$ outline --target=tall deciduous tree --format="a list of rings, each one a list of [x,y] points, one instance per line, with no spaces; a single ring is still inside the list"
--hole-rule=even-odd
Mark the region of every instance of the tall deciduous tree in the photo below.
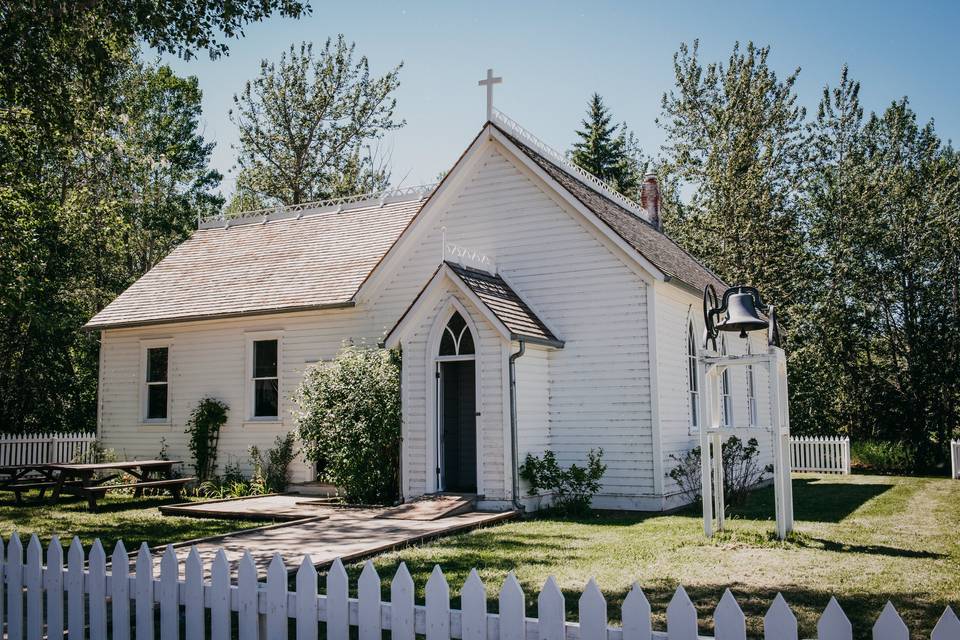
[[[960,367],[960,309],[956,284],[960,275],[960,247],[957,230],[960,219],[960,166],[956,152],[937,137],[932,121],[921,126],[905,98],[893,103],[881,114],[871,114],[864,123],[856,97],[858,87],[843,71],[838,88],[825,92],[816,122],[811,126],[808,195],[811,245],[818,259],[817,294],[811,297],[809,360],[819,361],[819,388],[831,410],[821,417],[829,423],[840,419],[858,437],[906,441],[918,452],[918,465],[932,465],[944,456],[945,446],[960,421],[960,390],[955,373]]]
[[[680,206],[676,200],[665,200],[664,225],[668,231],[728,282],[754,285],[783,312],[798,300],[806,261],[795,193],[803,143],[804,110],[796,104],[794,86],[799,69],[781,81],[768,65],[769,48],[735,45],[726,64],[700,64],[697,41],[691,48],[683,44],[673,60],[677,88],[663,96],[660,123],[667,135],[659,168],[674,195],[692,189],[690,201]]]
[[[259,77],[246,83],[244,90],[234,97],[235,108],[230,117],[239,128],[238,181],[241,197],[267,205],[294,204],[374,190],[388,185],[389,175],[373,156],[369,148],[387,132],[404,125],[393,117],[396,103],[393,93],[399,85],[400,64],[379,77],[371,76],[365,55],[354,61],[355,46],[341,35],[335,41],[328,40],[319,55],[314,55],[312,43],[293,46],[275,63],[263,60]]]
[[[587,112],[587,118],[581,122],[581,129],[575,132],[579,140],[573,144],[569,158],[577,165],[608,184],[619,192],[629,197],[635,197],[642,178],[643,168],[642,153],[633,135],[624,124],[613,123],[613,117],[598,93],[594,93],[590,99]]]
[[[218,210],[221,201],[210,193],[221,177],[207,166],[212,147],[198,132],[201,95],[195,78],[178,78],[166,67],[130,65],[118,81],[117,112],[86,121],[71,134],[69,146],[48,146],[48,137],[25,111],[0,131],[0,170],[4,186],[0,191],[0,253],[5,256],[0,273],[0,317],[6,325],[0,339],[0,429],[10,431],[91,427],[95,415],[97,338],[77,332],[85,321],[161,258],[194,227],[197,215]]]
[[[217,204],[208,191],[219,178],[204,167],[210,149],[195,133],[200,96],[194,80],[187,87],[169,74],[136,70],[137,47],[143,45],[188,59],[204,48],[214,58],[228,51],[225,41],[242,34],[243,27],[275,13],[295,18],[309,10],[304,0],[229,0],[199,4],[190,0],[100,0],[95,2],[11,0],[0,5],[0,181],[0,320],[0,431],[92,428],[95,418],[97,344],[95,337],[78,335],[78,329],[89,316],[159,258],[185,231],[185,221]]]

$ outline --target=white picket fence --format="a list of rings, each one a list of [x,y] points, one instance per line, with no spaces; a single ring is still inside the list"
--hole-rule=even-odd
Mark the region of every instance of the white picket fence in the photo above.
[[[72,433],[26,434],[0,434],[0,465],[15,465],[64,463],[79,459],[87,453],[96,441],[95,433]]]
[[[328,571],[325,594],[318,593],[318,574],[307,555],[296,572],[294,592],[288,591],[288,569],[278,553],[273,557],[263,584],[248,552],[238,564],[235,584],[224,550],[218,550],[206,580],[205,569],[195,548],[191,550],[183,567],[172,545],[161,555],[159,580],[154,576],[154,558],[145,544],[141,546],[131,575],[129,557],[122,541],[115,546],[110,567],[103,546],[96,540],[85,563],[84,551],[76,537],[68,549],[65,569],[61,543],[53,537],[44,564],[40,542],[31,536],[24,563],[22,543],[14,533],[6,547],[0,584],[0,619],[5,620],[8,640],[61,639],[66,629],[68,639],[155,640],[179,640],[182,622],[186,640],[230,640],[287,640],[292,625],[296,640],[318,640],[320,622],[325,623],[325,639],[349,640],[351,627],[356,627],[358,640],[381,640],[384,629],[390,631],[392,640],[414,640],[418,635],[437,640],[698,640],[697,611],[682,587],[678,587],[666,610],[666,632],[652,630],[650,603],[636,583],[622,603],[621,626],[609,626],[607,602],[593,579],[588,581],[580,597],[578,623],[566,621],[564,597],[553,577],[548,578],[537,599],[538,618],[526,618],[526,597],[512,572],[499,590],[499,613],[488,613],[486,588],[473,569],[460,592],[462,610],[451,609],[449,584],[437,566],[425,586],[425,606],[415,604],[415,584],[403,563],[391,581],[389,601],[382,601],[381,579],[370,561],[365,564],[357,584],[357,598],[349,597],[349,579],[339,559]],[[745,617],[730,591],[726,589],[713,614],[716,640],[745,640]],[[779,593],[763,618],[765,640],[798,640],[797,619]],[[817,640],[852,640],[852,625],[836,600],[832,597],[817,624]],[[873,640],[909,640],[909,631],[891,603],[887,604],[873,627]],[[960,639],[960,620],[948,605],[932,632],[931,640]]]
[[[960,479],[960,440],[954,440],[950,442],[951,456],[951,477],[955,479]]]
[[[791,437],[790,441],[791,461],[791,470],[798,472],[850,474],[850,441],[848,437]]]

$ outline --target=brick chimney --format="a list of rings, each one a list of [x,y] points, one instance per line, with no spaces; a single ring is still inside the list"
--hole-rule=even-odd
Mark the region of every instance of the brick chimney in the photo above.
[[[643,178],[640,204],[647,214],[647,219],[656,229],[661,230],[661,221],[660,216],[661,198],[658,180],[655,173],[646,173]]]

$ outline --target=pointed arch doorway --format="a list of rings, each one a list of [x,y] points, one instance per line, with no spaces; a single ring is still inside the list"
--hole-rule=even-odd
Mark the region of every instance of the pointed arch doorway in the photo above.
[[[476,353],[474,337],[468,324],[459,311],[454,311],[443,330],[435,359],[437,387],[437,486],[440,491],[463,493],[477,493],[477,432]]]

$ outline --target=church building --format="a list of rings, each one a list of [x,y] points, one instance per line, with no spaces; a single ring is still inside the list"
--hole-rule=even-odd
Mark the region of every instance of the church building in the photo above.
[[[584,464],[590,449],[602,449],[606,470],[594,507],[664,511],[684,501],[668,474],[678,457],[699,443],[702,380],[696,361],[703,348],[702,294],[706,285],[726,289],[718,277],[661,231],[657,177],[646,175],[638,204],[577,167],[493,106],[488,87],[487,121],[440,184],[208,219],[184,242],[86,324],[101,334],[98,433],[103,445],[128,458],[153,458],[164,441],[172,458],[189,460],[185,422],[200,399],[213,396],[230,406],[219,440],[219,463],[246,463],[248,445],[270,448],[276,436],[296,428],[294,394],[306,370],[333,358],[345,343],[402,349],[402,493],[404,500],[439,491],[477,494],[479,508],[506,509],[520,503],[530,510],[549,503],[549,496],[530,497],[516,470],[528,453],[554,452],[561,465]],[[765,464],[770,461],[769,381],[763,367],[725,371],[721,386],[722,425],[741,438],[757,437]],[[730,355],[767,349],[760,337],[742,339],[730,334],[717,347]],[[314,468],[300,459],[291,468],[294,483],[314,480]]]

